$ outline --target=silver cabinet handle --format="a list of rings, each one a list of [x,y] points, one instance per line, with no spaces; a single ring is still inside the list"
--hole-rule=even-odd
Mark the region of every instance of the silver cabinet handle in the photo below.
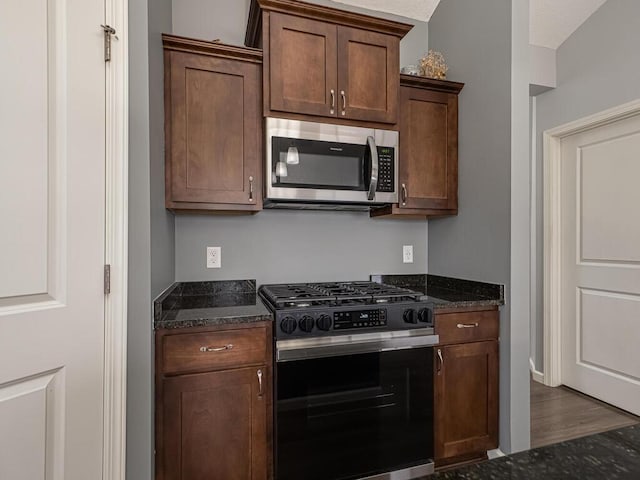
[[[463,324],[459,323],[457,324],[457,328],[461,329],[464,328],[475,328],[479,326],[479,323],[475,322],[476,323],[468,324]]]
[[[331,109],[330,113],[332,114],[334,113],[335,105],[335,90],[333,89],[330,90],[331,98]]]
[[[227,344],[227,345],[220,347],[210,347],[204,346],[200,347],[200,352],[220,352],[230,350],[234,348],[233,344]]]
[[[344,90],[341,91],[342,103],[342,115],[344,116],[346,113],[346,95]]]
[[[253,201],[253,184],[254,178],[253,176],[249,176],[249,201]]]
[[[377,147],[373,136],[367,136],[367,148],[370,152],[371,172],[369,182],[369,188],[367,196],[367,200],[371,201],[375,200],[376,191],[377,189],[378,179],[379,161]]]
[[[444,362],[443,358],[442,351],[443,350],[439,349],[437,350],[437,354],[439,362],[437,370],[438,375],[441,373]]]
[[[259,369],[258,371],[257,369],[257,374],[259,385],[259,396],[261,397],[263,394],[263,380],[262,382],[263,373],[261,369]]]
[[[406,205],[407,197],[407,191],[406,184],[402,183],[401,187],[402,191],[401,193],[402,205],[404,206]]]

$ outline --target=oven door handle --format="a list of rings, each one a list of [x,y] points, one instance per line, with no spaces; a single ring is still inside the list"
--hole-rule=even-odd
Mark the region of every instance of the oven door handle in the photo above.
[[[419,330],[408,330],[397,332],[385,332],[377,334],[366,334],[344,335],[332,337],[324,337],[305,339],[279,340],[276,343],[276,362],[283,362],[328,357],[381,352],[430,347],[439,343],[439,336],[434,334],[432,329],[421,329]]]
[[[369,150],[370,172],[369,187],[367,199],[371,201],[375,200],[375,196],[377,188],[378,180],[379,161],[378,156],[377,147],[373,136],[367,136],[367,149]]]

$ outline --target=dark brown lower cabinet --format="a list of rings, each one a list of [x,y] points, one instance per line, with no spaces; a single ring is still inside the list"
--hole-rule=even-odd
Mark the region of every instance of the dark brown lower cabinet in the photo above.
[[[260,392],[258,373],[263,376],[263,390],[268,376],[265,365],[234,370],[171,377],[164,380],[164,398],[165,422],[164,427],[165,449],[164,458],[165,480],[218,480],[235,479],[258,480],[267,478],[267,465],[266,394]]]
[[[271,324],[256,324],[240,324],[223,328],[203,327],[156,331],[156,480],[270,480],[272,476],[272,395]]]
[[[498,404],[499,400],[498,369],[498,340],[486,341],[442,346],[434,348],[435,408],[435,453],[437,466],[455,462],[456,457],[461,461],[465,458],[482,457],[488,450],[498,448]]]

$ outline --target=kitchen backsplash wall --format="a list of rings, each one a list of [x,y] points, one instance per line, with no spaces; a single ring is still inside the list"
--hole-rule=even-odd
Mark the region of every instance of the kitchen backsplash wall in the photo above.
[[[260,283],[273,282],[367,279],[370,273],[425,273],[427,269],[427,221],[371,220],[365,213],[289,211],[263,211],[254,216],[176,216],[176,281],[254,278]],[[226,43],[243,45],[250,0],[174,0],[172,6],[173,34],[211,40],[218,39]],[[315,3],[372,14],[415,24],[414,29],[401,41],[401,65],[416,63],[418,58],[427,51],[428,24],[391,15],[387,15],[325,0],[314,0]],[[222,269],[206,269],[206,246],[222,246]],[[414,264],[402,264],[402,245],[414,245]]]
[[[366,213],[292,211],[273,210],[260,212],[254,216],[223,216],[181,215],[176,217],[176,281],[190,281],[255,278],[258,283],[340,280],[366,280],[371,273],[423,273],[427,271],[427,221],[384,220],[370,219]],[[221,269],[206,269],[206,246],[222,246]],[[402,260],[402,245],[413,245],[413,264],[404,264]]]

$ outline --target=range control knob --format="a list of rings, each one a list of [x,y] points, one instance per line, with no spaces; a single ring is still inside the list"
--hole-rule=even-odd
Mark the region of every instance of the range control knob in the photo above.
[[[330,316],[326,314],[323,314],[317,319],[316,324],[317,328],[324,331],[329,331],[332,325],[332,320]]]
[[[290,316],[288,316],[281,320],[280,326],[281,330],[286,333],[289,334],[293,333],[296,329],[297,328],[297,324],[296,319]]]
[[[433,313],[431,309],[427,308],[424,308],[419,311],[418,318],[419,316],[419,321],[425,323],[433,325]]]
[[[305,315],[299,320],[298,325],[301,330],[307,333],[311,332],[313,328],[314,324],[314,320],[312,316]]]
[[[417,310],[411,309],[406,309],[403,314],[403,318],[406,323],[410,323],[414,324],[418,323],[418,315],[416,311]]]

